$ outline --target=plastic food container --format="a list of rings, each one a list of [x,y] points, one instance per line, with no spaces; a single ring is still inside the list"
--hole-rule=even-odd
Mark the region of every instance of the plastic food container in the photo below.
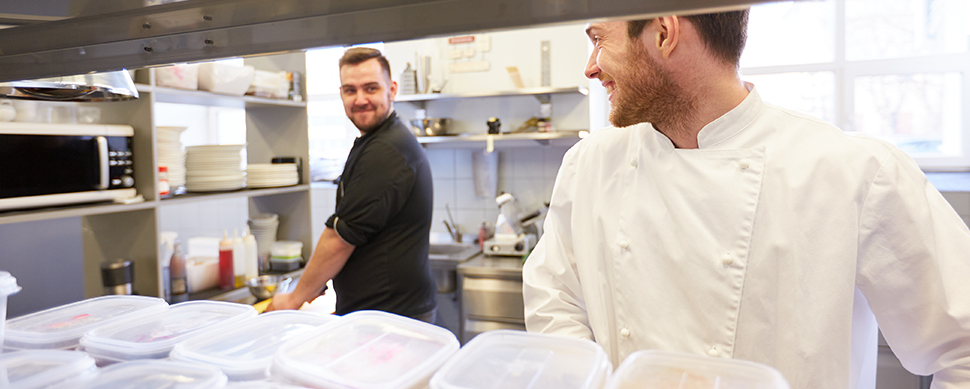
[[[338,321],[311,331],[286,342],[275,354],[271,370],[273,379],[292,384],[321,388],[391,389],[425,388],[431,375],[460,347],[455,335],[444,328],[389,313],[374,311],[357,311],[344,316]]]
[[[174,361],[147,360],[143,361],[133,361],[116,364],[101,370],[93,380],[79,386],[84,389],[202,389],[221,388],[228,382],[226,377],[220,370],[207,366]]]
[[[247,382],[231,382],[224,387],[224,389],[307,389],[302,386],[293,386],[281,383],[278,383],[270,381],[249,381]]]
[[[303,242],[297,241],[275,241],[271,248],[271,256],[286,259],[284,258],[300,257],[302,253]]]
[[[191,90],[197,90],[199,80],[198,75],[198,68],[196,64],[178,64],[170,66],[155,68],[155,82],[157,86],[161,86],[168,87]]]
[[[0,388],[13,389],[23,389],[46,388],[59,384],[74,383],[91,377],[96,374],[95,360],[87,354],[79,351],[55,350],[27,350],[0,355]]]
[[[235,95],[242,95],[247,91],[253,80],[255,75],[255,69],[251,66],[236,66],[223,63],[210,62],[198,64],[198,89],[209,91],[216,93]]]
[[[53,308],[12,319],[7,322],[7,335],[4,341],[4,348],[10,350],[43,349],[73,349],[77,347],[83,334],[93,329],[116,322],[163,311],[169,306],[163,299],[143,296],[120,295],[97,297]]]
[[[7,297],[20,291],[22,289],[17,285],[16,278],[12,276],[9,272],[4,271],[0,271],[0,342],[2,342],[4,338],[4,322],[6,321],[7,303]]]
[[[193,335],[223,331],[241,320],[258,315],[252,306],[237,303],[210,301],[190,301],[172,305],[168,309],[155,314],[122,321],[87,332],[80,340],[81,347],[95,358],[99,366],[103,366],[118,362],[142,359],[159,359],[168,357],[175,345]]]
[[[209,365],[220,369],[233,381],[259,380],[268,378],[270,366],[275,352],[285,341],[318,327],[337,320],[338,316],[296,311],[273,311],[246,321],[233,329],[212,336],[194,337],[175,346],[170,356],[174,360]]]
[[[609,389],[642,388],[717,389],[789,389],[789,385],[780,372],[769,366],[749,361],[711,357],[700,355],[654,350],[641,350],[629,355],[615,372],[608,386]]]
[[[484,388],[530,388],[534,389],[603,388],[607,383],[612,366],[608,357],[600,346],[590,341],[560,336],[509,330],[495,330],[480,334],[470,341],[435,374],[429,383],[431,389]]]

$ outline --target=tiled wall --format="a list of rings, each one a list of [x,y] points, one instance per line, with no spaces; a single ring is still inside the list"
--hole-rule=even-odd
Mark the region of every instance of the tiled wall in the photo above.
[[[184,244],[188,238],[203,236],[221,238],[224,230],[228,232],[230,239],[233,234],[233,229],[238,229],[240,236],[247,225],[248,215],[248,199],[243,197],[226,199],[185,203],[159,207],[159,221],[160,231],[174,231],[179,233],[179,238]]]
[[[427,151],[434,179],[434,204],[432,232],[446,233],[447,229],[442,221],[448,219],[448,209],[463,234],[475,234],[483,221],[493,226],[499,212],[493,196],[477,197],[474,187],[472,154],[481,151],[472,149],[431,149]],[[568,146],[550,146],[545,147],[517,148],[498,150],[497,191],[511,193],[517,200],[521,213],[539,210],[549,200],[562,158]],[[315,237],[322,233],[326,220],[334,210],[335,190],[333,186],[319,183],[312,191],[311,204],[313,215],[313,233]]]

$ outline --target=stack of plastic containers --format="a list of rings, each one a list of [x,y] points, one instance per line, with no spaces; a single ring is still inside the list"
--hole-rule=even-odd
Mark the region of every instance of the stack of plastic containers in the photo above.
[[[480,388],[529,389],[575,389],[604,388],[613,368],[608,357],[600,346],[590,341],[574,338],[509,330],[496,330],[480,334],[469,342],[434,375],[430,382],[430,389]]]
[[[275,354],[271,370],[272,378],[281,382],[318,388],[355,388],[360,389],[383,388],[407,389],[412,388],[426,388],[431,375],[459,348],[459,343],[451,332],[441,327],[383,312],[371,311],[359,311],[344,316],[330,325],[326,325],[286,342]]]
[[[228,382],[226,377],[220,370],[207,366],[195,365],[182,362],[154,360],[147,360],[143,361],[134,361],[121,363],[102,369],[95,378],[78,386],[83,389],[210,389],[221,388]]]
[[[7,297],[18,292],[22,289],[17,285],[16,278],[12,276],[9,272],[4,271],[0,271],[0,341],[2,341],[4,337],[4,323],[6,319],[7,303]]]
[[[96,374],[95,360],[87,354],[79,351],[55,350],[29,350],[4,354],[0,355],[0,388],[35,389],[54,387],[75,383],[89,379]]]
[[[168,357],[175,345],[193,335],[227,330],[244,319],[258,315],[256,310],[250,305],[225,302],[207,301],[190,301],[173,305],[167,309],[156,314],[116,322],[87,332],[80,340],[81,348],[95,358],[99,366],[104,366],[112,363],[142,359],[160,359]]]
[[[151,297],[119,295],[98,297],[60,306],[12,319],[7,322],[7,335],[4,339],[4,349],[9,350],[50,349],[76,349],[82,335],[90,330],[122,320],[128,320],[165,311],[168,305],[163,299]]]
[[[210,336],[194,337],[176,345],[170,356],[174,360],[203,364],[218,368],[228,376],[231,381],[261,380],[268,378],[270,366],[275,352],[285,341],[318,327],[337,320],[337,316],[297,311],[276,311],[263,314],[254,319],[249,320],[230,330]]]
[[[609,389],[640,388],[718,389],[789,389],[789,385],[780,372],[768,366],[749,361],[710,357],[701,355],[652,350],[642,350],[629,355],[615,372],[608,386]]]

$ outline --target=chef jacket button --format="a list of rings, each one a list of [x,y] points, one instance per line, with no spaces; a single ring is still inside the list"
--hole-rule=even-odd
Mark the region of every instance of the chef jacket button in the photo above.
[[[638,160],[634,158],[635,159],[632,159],[630,163],[632,167],[636,168],[638,165]]]
[[[713,347],[706,353],[710,356],[712,357],[716,357],[720,354],[719,353],[716,348],[717,347]]]
[[[739,167],[741,170],[745,170],[749,168],[750,166],[749,160],[743,159],[739,161]]]
[[[627,240],[623,239],[621,239],[618,243],[619,247],[623,249],[625,249],[629,247],[629,244]]]
[[[729,253],[725,253],[722,257],[721,259],[723,264],[726,265],[731,265],[733,262],[733,256]]]
[[[625,328],[624,328],[620,330],[620,335],[625,338],[630,336],[631,333],[629,329]]]

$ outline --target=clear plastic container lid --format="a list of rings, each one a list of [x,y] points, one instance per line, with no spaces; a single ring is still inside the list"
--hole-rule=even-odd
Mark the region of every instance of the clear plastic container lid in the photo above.
[[[318,387],[350,387],[360,389],[387,388],[401,389],[426,387],[428,378],[460,347],[455,335],[444,328],[389,313],[374,311],[357,311],[344,316],[339,320],[292,339],[281,346],[275,355],[271,369],[271,374],[289,383]]]
[[[231,330],[210,336],[195,336],[175,346],[170,356],[174,360],[206,364],[220,369],[233,381],[266,379],[275,352],[285,341],[318,327],[338,319],[337,316],[297,311],[275,311],[260,315],[256,318],[247,320]]]
[[[96,358],[112,361],[122,361],[140,359],[153,359],[166,358],[175,345],[192,335],[225,329],[243,319],[258,315],[252,306],[237,303],[213,301],[190,301],[172,305],[166,310],[153,315],[141,316],[132,320],[124,320],[89,331],[81,338],[80,343],[84,350]]]
[[[8,272],[4,271],[0,271],[0,297],[5,297],[9,295],[14,294],[20,291],[22,289],[18,285],[15,277],[14,277]]]
[[[227,381],[227,377],[217,369],[207,366],[174,361],[151,360],[133,361],[116,364],[101,370],[95,379],[82,384],[79,388],[88,389],[201,389],[220,388],[224,386]]]
[[[306,387],[300,386],[295,386],[269,381],[249,381],[247,382],[231,382],[224,387],[224,389],[306,389]]]
[[[590,341],[575,338],[510,330],[495,330],[482,333],[470,341],[433,376],[430,383],[431,389],[478,388],[528,388],[535,389],[602,388],[606,385],[612,366],[608,357],[600,346]]]
[[[789,389],[789,385],[780,372],[769,366],[754,362],[667,351],[649,350],[641,350],[629,355],[620,365],[609,382],[608,389],[656,387],[661,388],[700,389]]]
[[[303,242],[299,241],[275,241],[271,247],[271,255],[275,257],[286,258],[298,256],[302,255],[302,250]]]
[[[52,385],[69,380],[74,381],[89,375],[93,375],[96,371],[95,361],[88,354],[78,351],[56,350],[30,350],[0,354],[0,388],[15,389],[22,389],[45,388]]]
[[[120,320],[128,319],[164,310],[168,305],[163,299],[143,296],[102,296],[64,305],[12,319],[6,322],[6,335],[4,339],[4,346],[9,349],[65,349],[77,347],[79,340],[85,332],[101,326],[110,324]]]

